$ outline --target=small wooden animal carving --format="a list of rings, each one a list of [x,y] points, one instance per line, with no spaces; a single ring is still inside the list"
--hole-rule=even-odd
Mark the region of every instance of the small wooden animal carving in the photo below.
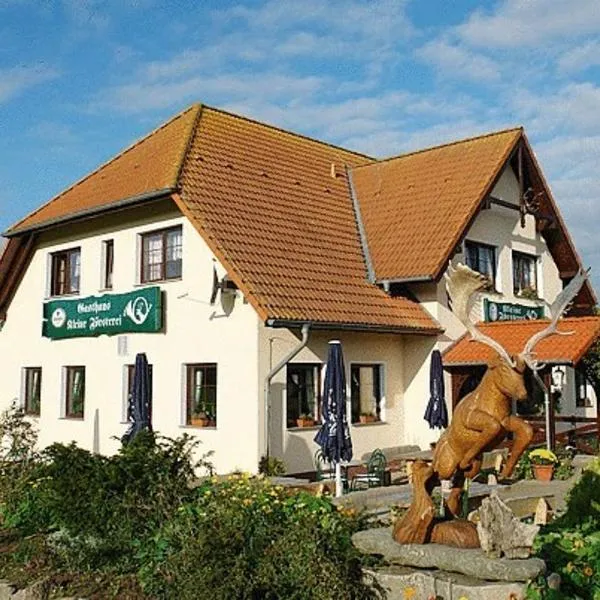
[[[512,400],[523,401],[527,396],[523,375],[527,366],[534,371],[542,368],[533,357],[533,349],[539,341],[553,334],[569,334],[556,329],[559,319],[576,295],[588,274],[580,271],[558,296],[550,308],[551,320],[547,327],[533,336],[526,344],[522,353],[513,357],[496,341],[480,332],[469,317],[475,294],[486,287],[488,279],[460,263],[456,268],[450,264],[446,278],[453,311],[465,326],[473,339],[494,348],[498,355],[490,364],[479,386],[457,405],[448,428],[437,443],[431,467],[420,466],[421,476],[415,479],[413,504],[403,518],[396,522],[393,535],[395,540],[402,543],[423,543],[430,541],[435,509],[429,495],[434,485],[443,479],[453,480],[447,505],[452,515],[458,515],[460,495],[465,479],[474,477],[480,470],[482,453],[496,448],[510,432],[514,435],[511,453],[500,475],[501,479],[510,476],[520,457],[531,441],[534,432],[529,424],[511,413]]]

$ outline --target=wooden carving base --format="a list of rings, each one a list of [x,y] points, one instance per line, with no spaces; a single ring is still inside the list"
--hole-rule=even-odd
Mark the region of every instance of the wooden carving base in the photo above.
[[[480,547],[476,526],[472,523],[461,519],[441,520],[435,520],[435,507],[431,495],[433,468],[422,461],[416,461],[413,467],[413,499],[410,507],[403,517],[396,522],[393,531],[393,537],[396,542],[403,544],[420,544],[433,543],[442,544],[459,548],[476,548]]]

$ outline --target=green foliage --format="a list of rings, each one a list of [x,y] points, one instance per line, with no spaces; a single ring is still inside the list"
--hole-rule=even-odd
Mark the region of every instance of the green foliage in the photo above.
[[[165,524],[153,539],[153,546],[145,551],[141,580],[146,592],[164,598],[225,600],[246,599],[346,599],[375,597],[373,589],[362,580],[360,556],[352,544],[351,536],[361,525],[361,518],[352,511],[336,508],[330,500],[303,493],[288,495],[282,487],[274,486],[259,478],[237,475],[225,481],[210,480],[198,488],[193,502],[180,508],[175,518]]]
[[[587,469],[569,493],[566,512],[558,519],[543,529],[536,539],[535,552],[545,560],[549,571],[557,572],[562,580],[560,596],[542,586],[532,586],[531,598],[535,598],[534,592],[539,593],[538,598],[571,598],[580,597],[584,599],[597,600],[600,596],[600,457]]]
[[[38,532],[59,531],[49,539],[58,557],[67,567],[92,568],[110,565],[119,569],[131,569],[137,548],[159,528],[163,521],[171,517],[180,505],[192,496],[190,484],[194,476],[191,454],[196,444],[185,436],[176,440],[157,438],[151,433],[143,432],[117,454],[111,457],[95,455],[74,445],[53,444],[42,453],[42,459],[32,471],[26,486],[3,505],[5,523],[27,535]],[[210,466],[203,459],[202,466]]]
[[[285,464],[281,459],[271,456],[263,455],[260,460],[259,465],[259,473],[268,476],[280,476],[286,474],[286,468]]]

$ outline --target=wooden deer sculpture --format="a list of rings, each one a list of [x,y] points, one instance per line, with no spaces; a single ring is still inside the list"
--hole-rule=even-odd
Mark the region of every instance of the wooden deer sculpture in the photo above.
[[[450,265],[445,278],[454,313],[465,326],[474,340],[490,346],[497,352],[478,387],[462,399],[454,411],[449,427],[442,435],[434,451],[432,465],[416,462],[413,471],[413,502],[404,517],[395,523],[393,538],[400,543],[422,543],[433,541],[466,547],[479,544],[472,533],[465,537],[462,525],[457,527],[440,527],[437,535],[434,520],[435,510],[431,497],[432,488],[442,480],[452,480],[451,491],[446,505],[452,516],[458,515],[460,494],[466,478],[473,478],[480,470],[482,454],[495,448],[503,441],[509,432],[513,434],[513,442],[510,456],[500,475],[501,479],[510,476],[517,462],[531,441],[534,432],[529,424],[511,413],[512,400],[523,401],[528,397],[523,379],[526,367],[536,371],[543,367],[534,358],[534,346],[549,335],[572,333],[557,331],[558,321],[580,289],[587,276],[586,272],[580,271],[558,296],[550,308],[551,321],[547,327],[530,338],[521,354],[513,357],[497,342],[477,329],[470,317],[472,303],[476,294],[487,286],[487,278],[458,263],[457,268]]]

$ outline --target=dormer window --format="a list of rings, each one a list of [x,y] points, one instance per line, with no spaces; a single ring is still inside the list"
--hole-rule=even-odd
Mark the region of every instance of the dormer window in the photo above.
[[[519,252],[512,252],[513,272],[513,287],[514,295],[533,299],[537,298],[537,257]]]
[[[480,273],[488,278],[491,288],[495,288],[496,264],[495,247],[477,242],[465,241],[465,261],[468,267],[475,271]]]

